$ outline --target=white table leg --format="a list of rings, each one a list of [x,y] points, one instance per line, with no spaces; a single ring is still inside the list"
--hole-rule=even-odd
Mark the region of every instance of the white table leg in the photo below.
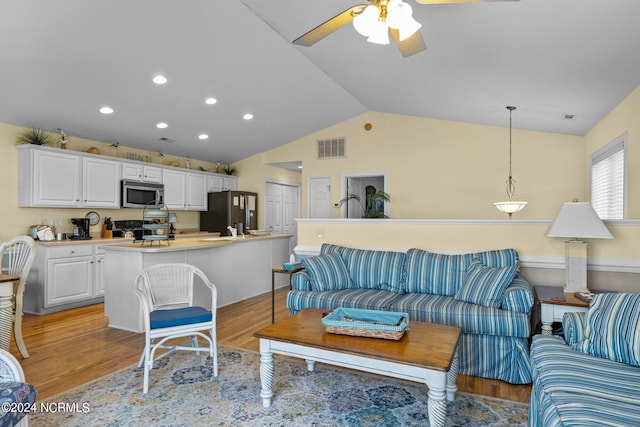
[[[269,345],[269,341],[261,339],[260,342],[260,373],[262,389],[260,394],[263,401],[263,407],[268,407],[271,405],[271,401],[273,394],[272,388],[274,372],[273,353],[272,353]]]
[[[457,347],[454,354],[449,372],[447,374],[447,380],[446,393],[448,401],[455,401],[455,395],[457,391],[457,386],[458,360],[458,350]]]
[[[13,291],[13,282],[0,283],[0,348],[9,352],[10,341],[13,330],[13,309],[12,305]]]
[[[553,331],[552,322],[542,321],[542,332],[541,330],[542,335],[553,335]]]
[[[315,367],[315,360],[306,360],[307,366],[307,368],[309,372],[313,372]]]
[[[433,385],[429,385],[428,398],[428,412],[430,424],[431,427],[445,427],[446,411],[445,387],[438,387]]]

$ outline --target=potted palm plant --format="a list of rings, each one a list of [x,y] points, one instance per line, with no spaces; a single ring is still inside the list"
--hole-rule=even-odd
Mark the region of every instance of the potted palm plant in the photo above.
[[[340,200],[338,206],[341,206],[348,201],[353,200],[360,202],[363,210],[363,218],[388,218],[384,213],[384,207],[385,203],[390,203],[390,195],[383,191],[372,191],[368,188],[367,188],[365,200],[365,204],[363,206],[362,201],[360,196],[352,193]]]

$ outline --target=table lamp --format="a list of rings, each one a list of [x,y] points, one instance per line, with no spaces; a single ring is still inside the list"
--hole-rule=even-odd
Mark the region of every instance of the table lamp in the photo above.
[[[174,224],[178,222],[177,216],[175,213],[171,212],[168,215],[167,221],[170,223],[169,235],[174,237],[175,233],[176,229],[175,230]]]
[[[565,292],[575,292],[588,291],[587,282],[587,243],[577,239],[588,239],[595,238],[612,239],[613,237],[595,211],[589,202],[566,202],[551,225],[547,237],[560,237],[571,238],[565,242],[566,274]]]

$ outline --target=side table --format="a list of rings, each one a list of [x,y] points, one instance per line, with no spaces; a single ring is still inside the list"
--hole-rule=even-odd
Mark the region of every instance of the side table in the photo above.
[[[298,267],[290,270],[286,270],[281,267],[277,267],[272,269],[272,288],[271,292],[272,312],[272,324],[275,323],[275,277],[276,273],[287,274],[289,275],[289,286],[291,290],[292,275],[300,271],[304,270],[304,267]]]
[[[565,312],[586,312],[590,304],[576,297],[571,293],[565,293],[562,287],[550,286],[535,286],[534,289],[541,306],[542,335],[553,335],[552,322],[561,322]]]
[[[10,342],[13,329],[13,305],[12,303],[14,286],[13,282],[19,280],[19,276],[0,274],[0,348],[4,350],[9,351]]]

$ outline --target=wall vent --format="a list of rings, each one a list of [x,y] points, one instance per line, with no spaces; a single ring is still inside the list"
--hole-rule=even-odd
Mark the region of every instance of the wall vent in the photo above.
[[[317,140],[317,146],[318,158],[321,159],[328,158],[345,157],[345,148],[346,142],[344,137],[342,138],[337,138],[321,140]]]

